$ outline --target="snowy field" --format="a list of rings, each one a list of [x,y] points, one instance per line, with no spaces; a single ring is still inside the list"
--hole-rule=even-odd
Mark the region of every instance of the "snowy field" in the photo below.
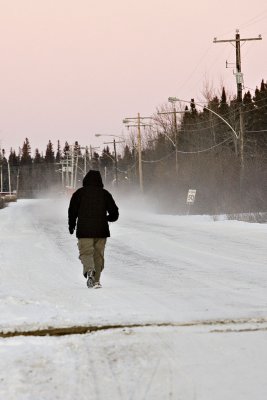
[[[267,225],[230,221],[215,221],[207,216],[173,216],[159,215],[137,210],[134,201],[131,209],[120,207],[120,220],[110,226],[112,236],[108,241],[101,290],[87,289],[77,251],[76,238],[69,235],[67,227],[67,201],[59,200],[21,200],[0,211],[0,400],[80,399],[159,400],[165,399],[196,400],[265,400],[267,396],[267,253],[266,249]],[[66,329],[75,327],[92,328],[92,333],[59,336],[39,336],[43,330]],[[2,337],[9,334],[15,337]]]

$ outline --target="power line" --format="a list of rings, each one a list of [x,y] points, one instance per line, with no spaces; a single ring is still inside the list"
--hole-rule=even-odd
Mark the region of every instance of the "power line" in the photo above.
[[[232,140],[232,138],[228,138],[223,141],[219,143],[208,148],[202,150],[194,151],[187,152],[179,151],[179,153],[186,154],[194,154],[201,153],[212,150],[213,149],[231,140]]]
[[[267,18],[267,16],[263,17],[265,16],[263,15],[267,13],[267,9],[264,10],[257,14],[253,17],[247,20],[242,24],[241,23],[240,28],[247,27],[259,22],[259,20]],[[228,31],[223,33],[218,34],[221,36],[223,36],[227,35],[233,31],[231,30]]]
[[[193,69],[189,74],[186,79],[184,79],[182,83],[178,86],[178,90],[181,90],[184,86],[191,78],[200,66],[203,60],[204,59],[205,59],[209,51],[210,51],[212,47],[210,44],[209,47],[205,49],[205,50],[200,57],[198,61],[197,63],[196,61],[196,65]]]
[[[202,121],[193,123],[186,123],[185,127],[189,127],[191,132],[203,131],[208,129],[210,127],[206,126],[201,127],[203,126],[201,125],[206,125],[210,121],[204,120],[206,121]],[[263,105],[259,107],[257,105],[257,103],[267,100],[267,96],[259,100],[255,101],[253,101],[251,105],[257,107],[252,109],[243,111],[243,114],[249,114],[251,113],[259,110],[266,107],[266,105]],[[229,120],[235,115],[235,111],[233,110],[232,109],[229,113],[221,114],[222,117]],[[220,121],[214,124],[213,124],[212,128],[214,128],[222,124],[222,122]],[[200,128],[194,129],[190,128],[191,126],[194,127],[200,126]],[[186,129],[180,129],[180,131],[186,131]]]
[[[211,150],[231,140],[232,140],[232,138],[228,138],[223,141],[217,144],[205,149],[193,151],[185,151],[177,150],[178,153],[185,154],[196,154],[206,152]],[[160,162],[166,159],[171,157],[174,153],[176,151],[174,151],[172,152],[160,159],[156,160],[143,160],[142,158],[142,162],[147,163],[155,163]]]
[[[175,149],[174,151],[165,156],[160,159],[156,160],[143,160],[142,158],[142,162],[145,163],[155,163],[160,162],[171,157],[175,152]]]
[[[258,14],[250,19],[246,21],[238,27],[243,28],[247,28],[252,25],[256,23],[257,23],[263,19],[267,18],[266,17],[265,15],[264,17],[264,11],[263,13],[261,12],[262,13]],[[265,12],[267,11],[266,9]]]

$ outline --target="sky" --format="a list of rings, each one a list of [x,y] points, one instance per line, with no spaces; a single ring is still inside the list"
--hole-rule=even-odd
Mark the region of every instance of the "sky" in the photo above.
[[[202,101],[204,86],[212,87],[219,92],[223,84],[230,96],[236,93],[236,83],[232,68],[225,69],[225,61],[235,63],[235,47],[229,43],[213,44],[213,39],[233,39],[238,28],[242,38],[255,37],[262,33],[263,40],[246,42],[241,49],[245,88],[255,89],[262,79],[267,80],[267,7],[266,0],[221,1],[211,0],[185,2],[176,0],[97,0],[0,0],[0,146],[9,152],[10,146],[17,151],[28,136],[34,155],[35,147],[44,152],[50,139],[55,147],[59,139],[62,147],[67,140],[71,144],[77,140],[83,146],[100,146],[113,137],[102,136],[96,139],[95,134],[127,136],[128,132],[121,121],[126,117],[136,117],[138,112],[144,116],[150,116],[172,96],[187,100],[193,99]]]

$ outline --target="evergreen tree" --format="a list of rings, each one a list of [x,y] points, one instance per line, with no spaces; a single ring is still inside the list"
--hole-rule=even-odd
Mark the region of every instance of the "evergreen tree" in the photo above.
[[[1,184],[3,192],[8,192],[9,189],[8,184],[8,162],[6,157],[5,156],[5,149],[2,149],[0,157],[0,161],[1,179]]]
[[[208,104],[208,108],[211,109],[216,112],[219,113],[220,103],[220,101],[218,97],[216,96],[210,100]],[[221,104],[223,104],[222,102]]]
[[[243,97],[243,112],[245,128],[246,131],[252,131],[253,129],[254,112],[253,111],[255,110],[255,106],[252,100],[252,97],[250,91],[247,92],[246,91]]]
[[[98,153],[96,151],[95,153],[94,151],[93,156],[91,160],[92,169],[95,170],[99,170],[99,158],[100,158]]]
[[[128,145],[126,145],[124,149],[124,152],[121,163],[124,169],[127,170],[132,167],[133,161],[133,156]]]
[[[40,164],[42,162],[42,158],[38,148],[37,147],[35,151],[34,164]]]
[[[54,163],[55,161],[54,153],[53,148],[53,144],[52,146],[51,140],[49,140],[46,151],[45,158],[46,163]]]
[[[14,151],[11,147],[9,158],[9,162],[10,166],[18,167],[19,163],[19,159],[17,155],[16,154],[15,149]]]
[[[225,89],[224,87],[223,87],[220,101],[218,109],[220,114],[226,119],[228,118],[229,108],[229,104],[228,106],[227,99]]]
[[[17,186],[19,171],[19,157],[17,156],[15,151],[11,148],[10,150],[10,154],[8,159],[10,172],[11,185],[11,189],[13,192],[16,188],[17,190]]]
[[[59,163],[61,159],[61,153],[60,142],[58,139],[57,144],[57,149],[56,158],[56,162]]]
[[[67,157],[69,150],[70,152],[70,147],[67,141],[66,140],[65,145],[63,151],[65,159]]]
[[[26,138],[20,151],[21,156],[20,159],[20,167],[19,180],[18,189],[20,197],[25,198],[31,198],[33,194],[33,174],[31,153],[31,149],[30,144],[28,138]]]
[[[21,154],[20,164],[23,165],[31,165],[32,163],[31,153],[31,149],[30,144],[28,138],[26,138],[24,142],[22,147]]]
[[[255,94],[253,98],[254,105],[253,120],[252,127],[252,131],[254,131],[254,135],[255,151],[262,153],[262,152],[266,154],[267,146],[267,88],[267,84],[262,79],[260,89],[257,87],[255,91]]]
[[[75,141],[74,146],[74,154],[80,156],[81,154],[81,150],[80,146],[81,147],[78,142],[79,141]]]
[[[100,158],[100,162],[101,168],[107,167],[105,168],[111,168],[113,165],[114,160],[113,157],[110,152],[109,147],[108,145],[107,147],[103,149],[102,154]]]
[[[191,111],[191,113],[194,117],[195,115],[196,117],[197,113],[196,107],[194,99],[191,99],[190,107]]]
[[[254,100],[256,107],[256,111],[254,114],[254,129],[259,131],[257,134],[257,147],[259,152],[264,153],[266,158],[267,144],[267,84],[262,79],[260,88],[257,92],[257,94],[255,90],[255,95]]]

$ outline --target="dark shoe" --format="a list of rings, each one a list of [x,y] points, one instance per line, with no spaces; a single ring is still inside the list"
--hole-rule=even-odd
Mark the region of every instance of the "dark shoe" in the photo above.
[[[88,288],[92,288],[93,287],[95,283],[94,276],[94,272],[89,272],[91,273],[87,273],[87,286]]]

